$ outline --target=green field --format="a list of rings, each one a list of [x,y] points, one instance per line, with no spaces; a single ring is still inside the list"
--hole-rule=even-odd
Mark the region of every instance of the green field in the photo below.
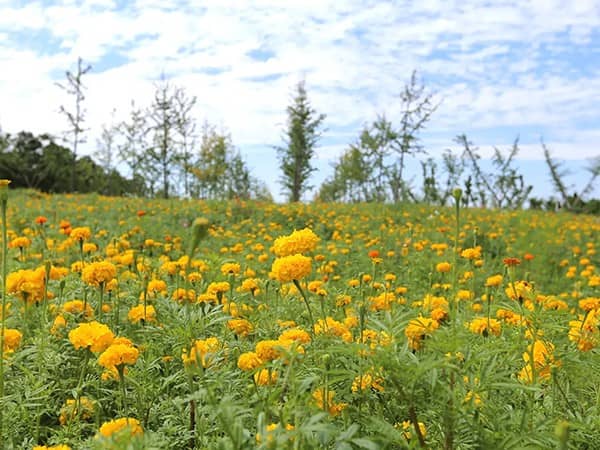
[[[597,217],[560,213],[444,208],[416,205],[273,204],[269,203],[131,199],[69,195],[52,196],[32,191],[9,190],[8,199],[2,354],[1,431],[3,448],[226,449],[415,449],[600,449],[600,293],[599,250],[600,222]]]

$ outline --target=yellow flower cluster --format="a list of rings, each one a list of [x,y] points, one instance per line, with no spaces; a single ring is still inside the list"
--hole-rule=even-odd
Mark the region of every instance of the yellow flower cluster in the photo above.
[[[325,388],[319,388],[313,392],[312,396],[314,400],[315,404],[318,408],[328,412],[330,415],[335,416],[339,415],[347,406],[347,403],[335,403],[333,400],[335,396],[335,391],[328,389],[325,394]]]
[[[69,339],[75,348],[75,349],[86,348],[95,353],[102,352],[114,341],[114,335],[110,329],[104,324],[94,321],[80,324],[78,326],[69,332]]]
[[[550,378],[552,367],[560,366],[560,361],[555,361],[553,354],[554,349],[554,345],[550,342],[539,340],[535,340],[532,344],[528,345],[527,351],[523,353],[523,358],[525,365],[519,373],[518,378],[522,381],[528,383],[532,383],[535,381],[543,381]]]
[[[103,286],[116,277],[116,266],[108,261],[100,261],[91,263],[83,267],[82,274],[82,280],[86,283],[93,286]]]
[[[298,253],[293,255],[280,257],[275,260],[272,266],[271,273],[273,278],[283,283],[295,280],[300,280],[309,275],[312,269],[311,259]]]
[[[94,415],[95,407],[94,403],[87,397],[83,396],[78,399],[67,399],[60,411],[59,422],[63,426],[75,420],[79,420],[86,421],[92,419]]]
[[[280,237],[275,240],[272,250],[277,257],[282,257],[309,252],[315,249],[320,239],[313,231],[308,228],[305,228],[297,232],[296,230],[289,235]]]
[[[8,328],[4,330],[3,352],[5,356],[9,354],[13,353],[20,344],[22,339],[22,333],[15,329],[8,329]]]
[[[600,314],[598,309],[594,309],[587,312],[586,316],[579,316],[578,320],[569,321],[569,332],[568,334],[569,340],[575,343],[580,351],[586,352],[597,346],[600,341],[600,335],[599,326],[600,322],[599,318]]]
[[[420,349],[422,344],[423,339],[431,335],[435,330],[439,328],[439,322],[431,318],[419,316],[419,317],[410,321],[405,330],[405,334],[408,339],[409,347],[414,350]]]
[[[478,317],[473,319],[469,324],[468,322],[468,327],[471,332],[485,336],[492,334],[496,336],[499,336],[501,332],[501,322],[496,319],[489,318],[483,317]]]
[[[224,263],[221,267],[220,269],[222,274],[225,275],[239,275],[241,271],[241,267],[239,263]]]
[[[31,240],[28,238],[24,236],[20,237],[17,237],[11,240],[8,244],[8,248],[20,248],[18,249],[28,248],[31,244]]]
[[[144,320],[147,322],[156,322],[156,311],[154,305],[149,305],[139,304],[136,306],[129,309],[128,316],[128,320],[132,323],[137,323]]]
[[[210,337],[204,340],[196,340],[189,351],[189,353],[185,348],[182,352],[182,359],[185,365],[197,365],[199,360],[205,369],[213,364],[217,355],[223,348],[222,343],[215,337]]]
[[[128,338],[119,337],[114,339],[110,346],[107,347],[101,354],[98,359],[98,364],[108,370],[112,372],[118,371],[119,367],[124,367],[124,365],[134,365],[139,357],[139,350],[133,346],[133,344]]]
[[[131,436],[139,435],[143,434],[143,430],[140,423],[137,419],[133,418],[120,418],[103,423],[99,430],[99,437],[110,437],[115,434],[127,431]]]
[[[351,330],[346,324],[336,320],[329,316],[324,320],[320,319],[316,322],[314,326],[314,330],[316,335],[325,334],[341,337],[342,340],[346,342],[352,342],[353,339]]]
[[[28,269],[22,269],[8,274],[6,281],[6,289],[7,293],[14,294],[29,304],[40,302],[43,298],[45,290],[45,286],[46,276],[44,267],[40,267],[34,270]],[[48,299],[53,296],[47,291]]]
[[[69,236],[71,239],[76,241],[81,242],[88,240],[91,238],[91,231],[89,227],[76,227],[71,229]]]
[[[71,447],[67,445],[63,444],[58,444],[60,445],[52,446],[44,446],[46,445],[40,446],[34,446],[32,450],[71,450]]]
[[[382,376],[375,373],[374,369],[372,368],[361,375],[357,375],[353,381],[352,385],[351,390],[355,393],[359,391],[371,390],[379,392],[384,392],[384,380]]]
[[[254,330],[253,324],[246,319],[232,319],[227,322],[227,327],[235,333],[236,335],[245,337]]]

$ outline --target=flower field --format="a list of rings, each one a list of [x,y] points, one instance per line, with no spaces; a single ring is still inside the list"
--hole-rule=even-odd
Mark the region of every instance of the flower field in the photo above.
[[[268,204],[248,202],[215,203],[186,200],[117,199],[91,195],[50,196],[32,191],[9,190],[7,203],[1,349],[0,368],[0,428],[2,448],[47,449],[396,449],[600,449],[600,219],[590,216],[523,211],[513,212],[407,205]]]

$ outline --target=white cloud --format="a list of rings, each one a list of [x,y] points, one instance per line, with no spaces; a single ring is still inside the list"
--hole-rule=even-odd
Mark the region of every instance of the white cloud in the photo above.
[[[318,157],[328,160],[352,140],[347,129],[358,135],[361,125],[384,111],[393,122],[399,113],[398,93],[415,68],[442,102],[427,128],[448,138],[441,147],[452,147],[452,136],[461,133],[480,135],[502,128],[505,142],[520,134],[534,141],[543,134],[558,156],[577,158],[599,154],[600,136],[580,124],[599,122],[600,66],[597,51],[597,30],[600,25],[600,4],[594,0],[484,1],[468,0],[461,2],[434,0],[412,1],[260,0],[249,2],[214,0],[195,2],[140,0],[120,10],[113,0],[65,1],[46,6],[39,2],[0,1],[0,123],[4,130],[61,131],[66,121],[56,113],[60,104],[70,101],[54,84],[66,70],[73,70],[79,55],[97,68],[86,77],[89,142],[94,142],[102,123],[108,121],[113,107],[118,109],[117,119],[126,118],[132,98],[143,107],[151,102],[154,82],[163,72],[198,98],[197,117],[228,127],[238,148],[278,145],[292,86],[299,80],[306,77],[309,96],[317,110],[327,114],[328,140]],[[18,32],[51,34],[59,47],[44,47],[38,41],[21,41]],[[522,151],[522,157],[541,158],[538,144],[529,142],[531,149]],[[260,50],[271,56],[265,60],[252,59],[250,52]],[[115,54],[127,60],[115,67],[110,67]],[[433,149],[439,144],[433,140],[424,142]]]

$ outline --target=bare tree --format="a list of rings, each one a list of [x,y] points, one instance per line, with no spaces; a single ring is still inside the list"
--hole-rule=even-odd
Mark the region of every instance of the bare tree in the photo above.
[[[78,58],[77,69],[75,74],[69,71],[66,72],[67,84],[56,83],[59,87],[70,95],[74,97],[74,110],[70,110],[61,105],[60,112],[66,116],[70,127],[66,134],[70,136],[71,149],[73,153],[73,158],[70,185],[72,191],[75,187],[75,174],[78,145],[85,142],[83,135],[84,131],[83,124],[85,120],[85,111],[83,103],[85,99],[84,91],[85,87],[82,81],[83,76],[91,70],[91,65],[83,66],[82,58]]]

